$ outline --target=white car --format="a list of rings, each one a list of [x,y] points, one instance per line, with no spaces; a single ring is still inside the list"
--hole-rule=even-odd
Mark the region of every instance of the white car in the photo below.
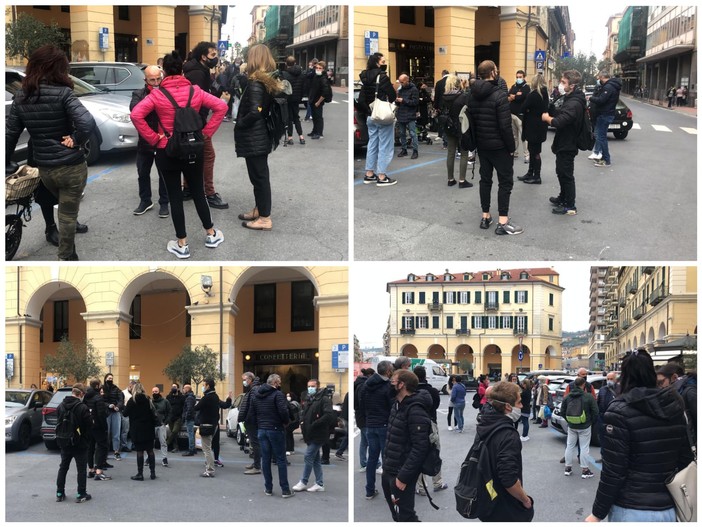
[[[243,447],[246,443],[245,428],[244,423],[238,423],[239,407],[244,397],[244,394],[240,394],[232,401],[232,406],[229,411],[226,418],[226,433],[228,437],[233,437],[239,445]]]

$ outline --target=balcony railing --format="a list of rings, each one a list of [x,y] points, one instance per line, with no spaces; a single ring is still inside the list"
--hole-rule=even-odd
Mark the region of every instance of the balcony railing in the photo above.
[[[415,333],[415,329],[411,328],[403,328],[400,330],[400,334],[403,335],[414,335]]]
[[[635,294],[638,288],[638,284],[637,281],[633,281],[626,285],[626,291],[630,294]]]
[[[456,335],[462,335],[469,336],[470,334],[470,329],[456,329]]]
[[[626,304],[626,297],[620,297],[618,300],[618,304],[620,307],[624,307]]]
[[[650,305],[654,306],[661,302],[668,294],[665,290],[663,286],[658,286],[653,292],[649,301]]]
[[[639,320],[643,315],[645,311],[644,306],[643,304],[637,308],[633,311],[632,318],[635,320]]]
[[[438,302],[431,302],[427,304],[428,309],[431,311],[442,311],[442,304]]]
[[[499,308],[499,302],[493,301],[489,301],[485,303],[485,309],[488,311],[497,311]]]
[[[642,273],[647,274],[652,274],[654,270],[654,266],[643,266],[642,269]]]
[[[527,335],[527,329],[525,328],[514,328],[513,333],[513,334],[518,336],[520,335],[525,336],[523,335]]]
[[[627,329],[631,326],[631,322],[628,320],[624,320],[621,324],[622,331]]]

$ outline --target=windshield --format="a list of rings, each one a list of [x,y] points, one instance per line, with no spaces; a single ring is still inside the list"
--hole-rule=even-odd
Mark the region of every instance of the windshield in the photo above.
[[[17,406],[15,407],[25,406],[30,395],[30,392],[6,391],[6,406]]]
[[[77,97],[88,95],[101,94],[105,92],[96,88],[92,85],[86,82],[81,80],[74,76],[70,75],[71,80],[74,82],[74,87],[73,91]]]

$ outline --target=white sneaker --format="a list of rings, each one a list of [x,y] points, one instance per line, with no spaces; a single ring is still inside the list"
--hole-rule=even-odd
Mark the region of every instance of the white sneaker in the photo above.
[[[167,247],[167,251],[175,255],[180,259],[186,259],[190,257],[189,246],[187,245],[180,247],[177,240],[172,240],[168,242]]]
[[[602,159],[602,154],[593,152],[589,157],[588,155],[588,159],[594,160],[598,160]]]
[[[325,487],[323,486],[321,486],[315,483],[314,485],[308,488],[307,489],[308,492],[323,492],[325,491]]]
[[[448,426],[448,430],[451,431],[453,430],[453,427],[452,426]]]
[[[360,467],[359,470],[359,472],[363,473],[367,471],[366,467]]]
[[[205,241],[205,246],[209,248],[215,248],[219,245],[224,241],[224,237],[222,231],[218,229],[214,229],[214,235],[207,234]]]
[[[376,474],[380,474],[381,475],[383,474],[383,470],[382,467],[378,467],[380,468],[376,469]]]
[[[302,491],[307,490],[307,485],[301,481],[300,480],[297,484],[292,487],[292,490],[298,492]]]
[[[530,438],[527,436],[520,436],[520,440],[523,442],[529,441]]]

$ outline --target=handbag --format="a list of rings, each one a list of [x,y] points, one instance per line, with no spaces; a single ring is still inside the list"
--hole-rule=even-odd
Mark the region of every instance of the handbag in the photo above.
[[[368,106],[371,108],[371,120],[379,125],[387,125],[394,124],[395,118],[395,104],[388,101],[383,101],[378,99],[378,92],[380,73],[376,80],[375,100]]]
[[[26,198],[32,194],[39,184],[40,180],[39,172],[38,168],[23,165],[14,173],[7,177],[5,181],[6,191],[6,202]]]
[[[686,412],[684,413],[687,433],[693,455],[693,461],[686,467],[671,476],[666,480],[665,484],[673,499],[678,522],[697,522],[697,517],[696,513],[697,497],[696,488],[697,478],[696,448],[693,443],[689,427],[689,423]]]
[[[215,425],[213,424],[200,424],[199,426],[199,430],[200,436],[206,437],[207,436],[212,436],[214,433],[214,429]]]

